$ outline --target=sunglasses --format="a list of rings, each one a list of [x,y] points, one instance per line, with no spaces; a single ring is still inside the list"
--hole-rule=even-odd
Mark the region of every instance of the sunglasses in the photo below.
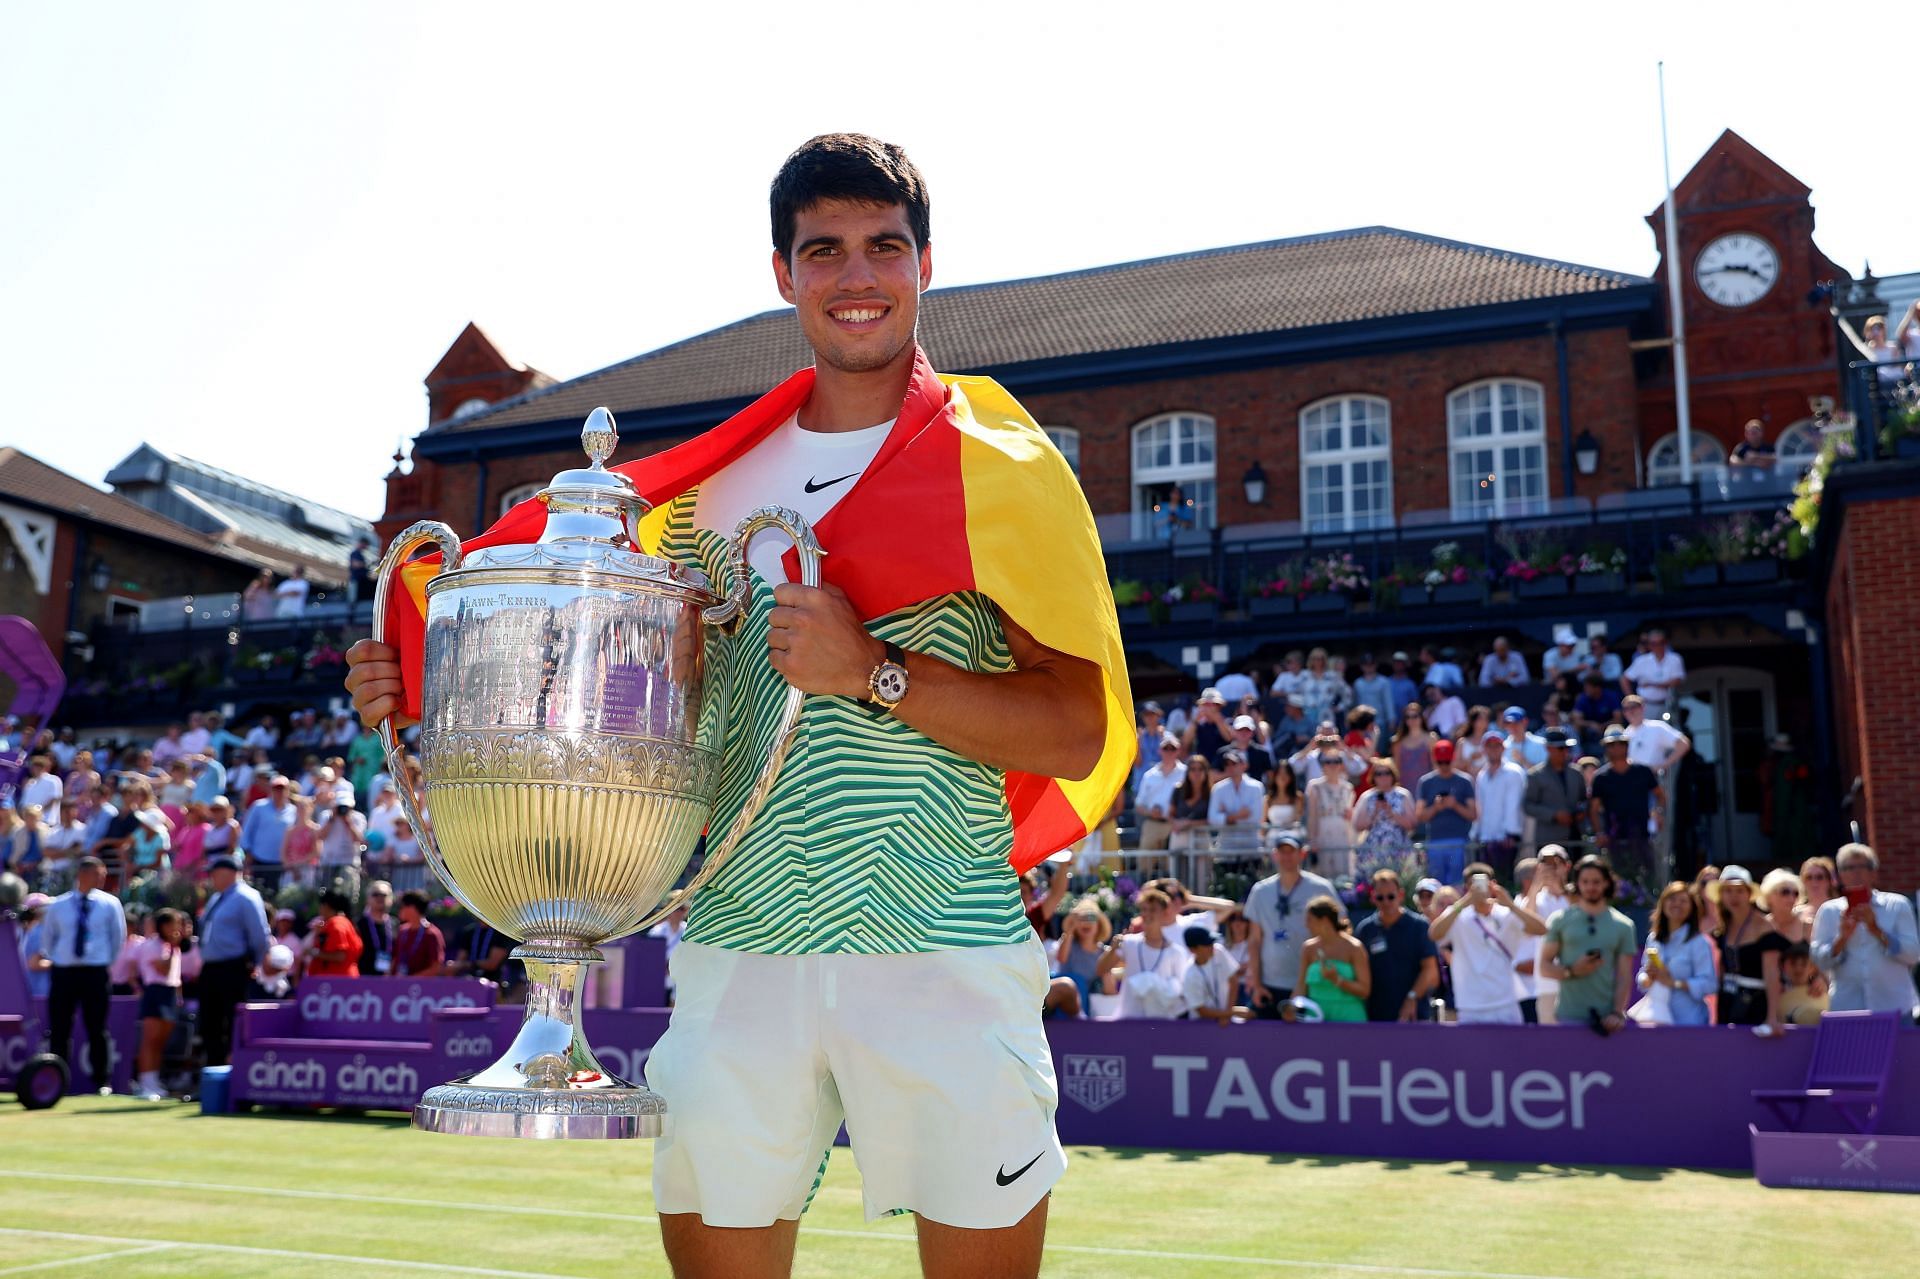
[[[1774,890],[1776,895],[1784,895],[1792,897],[1800,897],[1800,890],[1789,886],[1782,886]]]
[[[1175,746],[1162,746],[1160,749],[1162,753],[1172,754],[1176,754],[1179,748]]]

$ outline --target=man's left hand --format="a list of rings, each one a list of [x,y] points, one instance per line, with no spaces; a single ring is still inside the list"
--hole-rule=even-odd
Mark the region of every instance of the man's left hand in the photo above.
[[[806,693],[835,695],[864,699],[870,691],[868,681],[873,669],[886,659],[884,645],[866,632],[845,593],[836,586],[810,587],[788,583],[775,587],[776,606],[770,613],[768,641],[772,666],[792,685]]]

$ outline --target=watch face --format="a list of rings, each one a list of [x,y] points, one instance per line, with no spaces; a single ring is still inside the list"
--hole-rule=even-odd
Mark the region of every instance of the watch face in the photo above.
[[[1697,284],[1707,297],[1720,305],[1735,308],[1750,305],[1769,293],[1778,278],[1780,266],[1778,254],[1768,242],[1758,236],[1745,233],[1735,233],[1719,237],[1709,243],[1696,258],[1694,270]]]
[[[898,666],[888,665],[882,667],[875,677],[875,690],[879,698],[887,702],[898,702],[906,695],[908,687],[907,673]]]

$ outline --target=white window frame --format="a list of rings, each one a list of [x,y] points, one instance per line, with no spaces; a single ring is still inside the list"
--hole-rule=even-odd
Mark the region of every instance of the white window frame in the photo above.
[[[1310,532],[1345,531],[1391,527],[1394,519],[1393,494],[1391,411],[1388,399],[1374,395],[1350,393],[1328,397],[1305,406],[1299,413],[1300,472],[1300,516],[1303,527]],[[1338,517],[1313,514],[1311,475],[1315,468],[1337,467],[1342,510]],[[1378,505],[1367,516],[1356,515],[1353,497],[1358,488],[1374,488],[1371,478],[1361,487],[1352,483],[1352,466],[1385,463],[1385,478],[1378,495]],[[1358,446],[1350,444],[1355,426],[1366,425],[1366,418],[1378,412],[1379,441]],[[1312,447],[1312,432],[1335,428],[1341,443],[1332,447]]]
[[[1076,428],[1054,426],[1043,426],[1043,431],[1066,461],[1077,478],[1081,474],[1080,433]]]
[[[1465,384],[1446,393],[1449,506],[1454,519],[1504,518],[1545,512],[1551,499],[1551,478],[1546,449],[1546,400],[1542,384],[1521,378],[1496,377]],[[1521,474],[1538,471],[1541,487],[1537,499],[1509,498],[1506,481],[1514,474],[1503,469],[1501,452],[1514,448],[1538,450],[1539,466],[1522,469]],[[1460,492],[1463,482],[1492,488],[1492,501],[1460,501]],[[1462,455],[1481,449],[1493,451],[1493,470],[1481,477],[1478,465]],[[1524,415],[1530,407],[1535,418],[1532,429],[1505,430],[1506,414]],[[1489,412],[1491,429],[1485,435],[1462,431],[1479,411]],[[1490,401],[1485,410],[1478,410],[1472,403],[1475,393],[1485,390]],[[1510,391],[1514,404],[1502,403]]]
[[[1817,457],[1823,441],[1823,435],[1815,419],[1807,418],[1791,424],[1780,433],[1775,442],[1776,457],[1775,468],[1777,472],[1797,475],[1807,470]],[[1798,444],[1805,442],[1803,451],[1788,453],[1782,446],[1790,440]]]
[[[546,481],[535,481],[513,487],[501,495],[497,516],[503,516],[516,505],[534,496],[548,485]]]
[[[1644,475],[1646,488],[1677,485],[1681,482],[1678,431],[1659,438],[1647,451]],[[1695,480],[1723,481],[1728,475],[1728,453],[1717,438],[1705,432],[1697,432],[1692,435],[1694,456],[1692,474]]]
[[[1217,519],[1217,428],[1213,416],[1190,410],[1177,410],[1150,417],[1131,428],[1128,435],[1132,478],[1131,499],[1135,537],[1143,540],[1166,536],[1167,529],[1144,491],[1150,487],[1180,485],[1184,499],[1196,509],[1191,531],[1211,531]]]

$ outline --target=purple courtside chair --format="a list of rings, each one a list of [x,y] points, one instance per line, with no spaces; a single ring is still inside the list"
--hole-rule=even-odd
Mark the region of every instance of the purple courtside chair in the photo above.
[[[1899,1020],[1897,1013],[1852,1011],[1824,1014],[1819,1023],[1805,1085],[1802,1089],[1753,1090],[1753,1099],[1766,1105],[1789,1131],[1799,1131],[1811,1101],[1828,1101],[1857,1135],[1868,1135],[1876,1130],[1891,1071]]]

